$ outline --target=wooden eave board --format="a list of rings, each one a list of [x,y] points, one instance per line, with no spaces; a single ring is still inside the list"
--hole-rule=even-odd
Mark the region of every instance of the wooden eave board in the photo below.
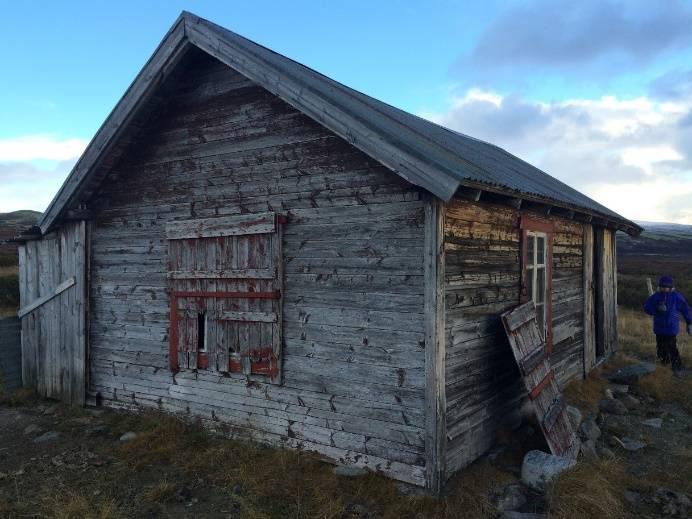
[[[536,320],[535,306],[532,300],[502,314],[501,318],[511,347],[539,424],[551,451],[555,455],[576,459],[580,449],[580,442],[572,427],[564,402],[547,354],[545,341],[541,336]]]

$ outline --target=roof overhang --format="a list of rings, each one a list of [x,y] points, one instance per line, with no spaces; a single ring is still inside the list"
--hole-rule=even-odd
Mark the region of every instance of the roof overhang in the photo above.
[[[335,133],[409,182],[426,190],[445,201],[450,201],[462,184],[459,171],[450,171],[443,165],[422,157],[419,150],[410,149],[392,135],[384,135],[366,121],[332,102],[330,89],[318,91],[306,85],[285,70],[281,72],[266,59],[266,49],[261,48],[264,55],[235,35],[214,24],[187,12],[183,11],[93,138],[41,218],[38,223],[42,233],[47,233],[70,211],[80,210],[76,207],[88,184],[94,186],[101,178],[89,178],[98,170],[106,169],[104,162],[131,122],[178,63],[182,55],[192,46],[196,47],[226,64]],[[630,234],[638,234],[642,228],[622,217],[618,223]],[[450,154],[443,147],[430,143],[439,153]],[[334,92],[343,97],[345,91],[339,90],[336,83],[327,83],[335,85]],[[530,198],[530,194],[516,193],[517,198]]]

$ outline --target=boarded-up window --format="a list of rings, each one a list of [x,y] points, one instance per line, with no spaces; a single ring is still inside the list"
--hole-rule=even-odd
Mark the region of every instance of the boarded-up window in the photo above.
[[[169,280],[171,297],[170,324],[170,369],[201,369],[263,376],[277,384],[281,381],[282,305],[281,295],[282,281],[281,230],[283,219],[271,213],[171,222],[165,227],[169,245]]]
[[[549,222],[522,217],[520,226],[522,233],[522,279],[521,302],[533,301],[535,305],[536,317],[536,322],[540,331],[546,342],[548,352],[552,352],[552,249],[553,225]]]

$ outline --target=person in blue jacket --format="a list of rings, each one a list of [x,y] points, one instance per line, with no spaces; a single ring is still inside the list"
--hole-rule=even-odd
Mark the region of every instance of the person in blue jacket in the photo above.
[[[664,365],[670,363],[674,372],[682,369],[682,364],[677,345],[677,336],[679,332],[679,320],[678,313],[682,314],[687,324],[687,333],[692,335],[692,316],[689,305],[681,293],[675,291],[672,276],[665,275],[660,278],[658,290],[647,299],[643,307],[646,313],[653,316],[654,332],[656,336],[657,352],[658,357]]]

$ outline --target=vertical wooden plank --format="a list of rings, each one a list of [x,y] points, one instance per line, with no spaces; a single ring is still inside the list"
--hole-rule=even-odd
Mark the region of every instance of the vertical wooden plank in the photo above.
[[[22,376],[23,384],[32,388],[36,383],[35,372],[36,355],[34,344],[33,315],[29,314],[21,320],[21,341],[22,363]],[[29,243],[18,246],[19,272],[20,306],[31,302],[33,296],[30,291],[30,274],[33,267],[32,260],[32,255],[28,254],[33,245]]]
[[[283,233],[285,224],[283,219],[277,218],[276,230],[273,236],[271,236],[271,261],[267,266],[274,269],[276,277],[274,289],[280,291],[281,297],[277,300],[269,301],[273,310],[277,316],[276,322],[272,326],[272,346],[273,358],[276,363],[275,371],[271,379],[274,384],[283,384],[283,356],[282,352],[283,344],[283,309],[284,293],[285,289],[284,285],[283,258]]]
[[[588,374],[596,362],[596,347],[595,342],[596,338],[594,314],[594,287],[593,264],[593,226],[588,223],[583,225],[583,284],[584,306],[584,377]]]
[[[617,246],[616,231],[611,231],[612,255],[612,265],[611,269],[613,282],[613,290],[612,288],[613,298],[612,308],[613,316],[613,335],[612,339],[613,343],[613,351],[619,351],[618,322],[618,300],[617,296],[618,292],[618,284],[617,275],[618,271],[617,264]]]
[[[427,196],[425,201],[424,246],[424,276],[425,280],[424,297],[425,329],[425,426],[426,487],[435,493],[439,493],[446,476],[445,460],[446,440],[446,406],[445,383],[445,349],[444,332],[445,328],[444,273],[444,205],[437,197]]]
[[[248,375],[251,373],[250,359],[250,326],[248,323],[238,322],[238,347],[241,363],[241,370],[243,374]],[[238,269],[241,270],[249,268],[251,251],[249,240],[249,236],[239,236],[237,241],[238,243],[237,251],[238,255]],[[239,311],[249,311],[249,301],[246,299],[239,299],[237,303]],[[248,281],[243,280],[238,283],[238,289],[241,291],[247,291],[249,287]]]

